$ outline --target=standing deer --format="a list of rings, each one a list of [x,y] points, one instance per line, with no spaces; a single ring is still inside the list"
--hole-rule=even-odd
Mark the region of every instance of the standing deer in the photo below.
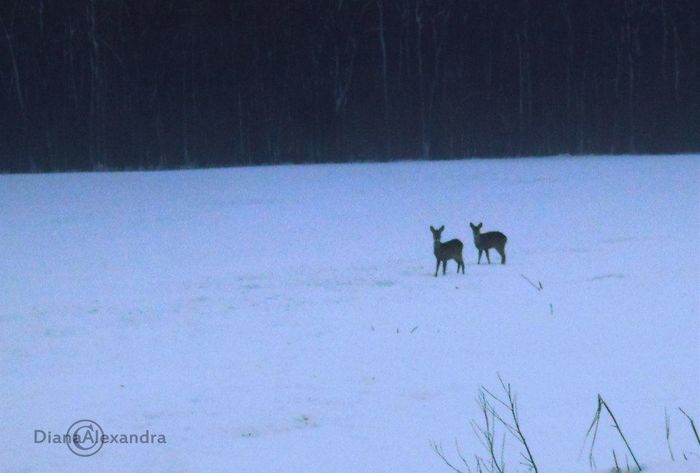
[[[507,237],[502,233],[497,231],[482,233],[480,231],[483,224],[481,223],[475,225],[470,222],[470,226],[472,230],[474,239],[474,243],[478,251],[478,264],[480,264],[482,253],[485,251],[488,264],[490,264],[489,249],[495,248],[501,257],[501,264],[505,264],[506,261],[505,246],[507,242]]]
[[[436,268],[434,276],[437,277],[440,264],[442,261],[443,267],[443,276],[446,272],[446,264],[448,260],[453,259],[457,262],[458,266],[457,272],[459,273],[459,269],[461,268],[464,275],[464,264],[462,256],[463,243],[459,239],[454,239],[444,243],[440,241],[442,232],[444,229],[444,225],[437,229],[430,226],[434,241],[434,254],[436,258]]]

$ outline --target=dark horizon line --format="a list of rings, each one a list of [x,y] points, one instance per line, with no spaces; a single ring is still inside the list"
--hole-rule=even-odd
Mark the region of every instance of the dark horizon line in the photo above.
[[[30,176],[44,174],[52,175],[61,174],[91,174],[114,173],[144,173],[217,170],[246,168],[291,167],[365,164],[389,164],[476,161],[524,160],[571,159],[622,158],[669,158],[683,156],[700,156],[700,150],[690,151],[647,153],[570,153],[531,155],[495,155],[452,157],[432,157],[428,159],[422,157],[377,159],[323,161],[313,162],[309,161],[303,162],[290,161],[251,163],[240,163],[194,166],[183,165],[175,166],[134,168],[130,167],[112,167],[100,166],[96,169],[87,169],[83,168],[27,171],[0,170],[0,176],[16,176],[23,175]]]

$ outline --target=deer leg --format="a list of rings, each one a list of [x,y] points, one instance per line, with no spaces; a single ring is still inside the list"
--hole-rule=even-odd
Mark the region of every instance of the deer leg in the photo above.
[[[434,276],[437,277],[440,264],[440,260],[436,258],[436,268]]]
[[[501,264],[505,264],[506,260],[506,257],[504,249],[499,249],[498,251],[501,257]]]
[[[480,248],[478,251],[478,263],[476,264],[480,264],[481,256],[482,258],[482,251]]]
[[[486,249],[485,252],[488,263],[488,264],[492,264],[490,262],[489,249]]]
[[[461,257],[457,260],[458,264],[458,274],[461,267],[462,273],[463,275],[464,273],[464,263],[462,257]]]
[[[446,273],[446,268],[447,260],[443,260],[443,275],[447,274]]]

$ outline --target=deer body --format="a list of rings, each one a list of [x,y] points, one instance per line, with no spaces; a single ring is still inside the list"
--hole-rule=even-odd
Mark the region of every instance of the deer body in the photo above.
[[[442,232],[444,229],[444,225],[437,229],[430,227],[434,241],[434,254],[436,258],[436,268],[434,276],[437,277],[440,264],[441,262],[443,265],[443,274],[446,274],[446,265],[448,260],[453,259],[457,262],[458,266],[457,273],[461,268],[464,275],[464,264],[462,256],[463,244],[460,240],[454,239],[443,243],[440,241]]]
[[[478,251],[478,264],[480,264],[482,253],[485,252],[488,263],[490,265],[489,249],[494,249],[501,255],[501,264],[505,264],[506,261],[505,246],[507,242],[507,237],[502,233],[497,231],[482,233],[480,231],[483,224],[481,223],[475,225],[470,222],[470,226],[472,230],[474,238],[474,244]]]

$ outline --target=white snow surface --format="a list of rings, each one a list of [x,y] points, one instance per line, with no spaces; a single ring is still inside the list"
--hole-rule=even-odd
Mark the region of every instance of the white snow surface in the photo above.
[[[679,406],[700,422],[700,156],[687,156],[555,158],[289,166],[178,171],[0,176],[0,472],[188,472],[317,473],[450,472],[428,445],[435,441],[457,465],[456,440],[464,455],[485,454],[469,423],[481,415],[475,398],[481,384],[497,393],[499,373],[516,391],[522,426],[541,472],[589,472],[588,446],[581,448],[600,393],[613,410],[637,458],[653,472],[698,472],[698,446]],[[77,419],[93,419],[108,433],[163,433],[166,445],[105,445],[94,457],[78,458],[63,444],[34,443],[35,429],[61,434]],[[446,225],[442,241],[459,237],[465,244],[466,275],[456,274],[456,263],[449,262],[447,275],[435,278],[430,225]],[[477,265],[469,221],[507,234],[507,264]],[[598,471],[610,471],[613,450],[624,460],[626,449],[604,415],[594,451]],[[506,461],[517,472],[517,445],[508,438]],[[677,461],[671,463],[664,423],[665,409],[670,419],[670,445]]]

